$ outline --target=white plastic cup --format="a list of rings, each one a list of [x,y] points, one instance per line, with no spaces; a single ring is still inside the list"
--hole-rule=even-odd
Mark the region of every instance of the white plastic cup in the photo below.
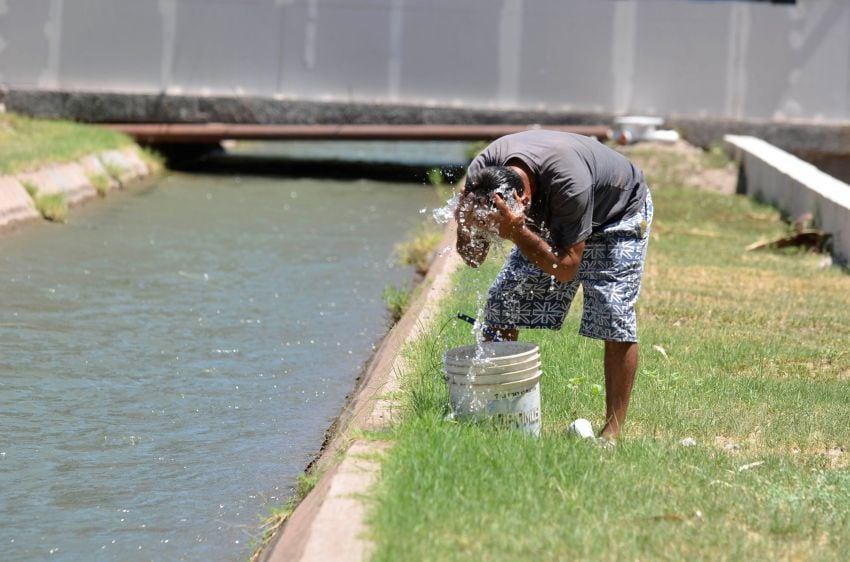
[[[594,439],[594,435],[591,423],[586,419],[582,418],[578,418],[569,425],[568,430],[568,434],[573,435],[582,439]]]

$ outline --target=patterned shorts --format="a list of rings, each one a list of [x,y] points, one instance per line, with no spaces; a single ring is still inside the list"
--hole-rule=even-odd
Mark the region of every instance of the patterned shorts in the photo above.
[[[580,284],[584,292],[584,308],[579,334],[589,337],[609,341],[637,342],[635,304],[639,295],[654,206],[648,191],[643,211],[590,235],[587,239],[577,278],[565,283],[560,283],[528,260],[517,248],[513,249],[489,291],[485,314],[487,324],[494,328],[535,328],[560,329]]]

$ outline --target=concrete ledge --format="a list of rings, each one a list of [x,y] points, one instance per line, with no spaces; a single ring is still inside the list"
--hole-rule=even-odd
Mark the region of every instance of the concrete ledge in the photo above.
[[[450,227],[439,245],[437,255],[418,289],[419,293],[401,319],[384,339],[370,362],[358,387],[341,416],[335,432],[316,464],[325,471],[317,485],[298,506],[259,557],[262,562],[359,562],[368,558],[373,546],[366,537],[364,496],[375,481],[380,465],[375,459],[384,453],[387,445],[380,442],[359,440],[352,437],[360,430],[378,431],[389,426],[396,418],[397,406],[391,395],[399,389],[399,378],[409,369],[400,353],[405,343],[417,338],[435,322],[441,300],[451,289],[451,276],[461,263],[456,252],[440,250],[454,247],[455,229]]]
[[[149,172],[147,167],[138,154],[133,148],[125,148],[123,149],[110,150],[100,154],[99,158],[105,169],[114,171],[112,175],[123,185],[146,176]]]
[[[97,196],[99,190],[93,185],[97,182],[103,182],[107,191],[147,177],[157,171],[147,165],[140,155],[137,145],[86,156],[75,162],[48,165],[39,169],[6,176],[0,176],[0,227],[12,226],[24,222],[41,218],[32,196],[28,192],[27,187],[32,185],[38,195],[63,194],[68,206],[76,206]]]
[[[97,195],[96,190],[91,184],[83,167],[76,163],[69,163],[49,166],[36,171],[18,174],[17,178],[24,184],[36,187],[39,195],[63,194],[69,206],[77,205]]]
[[[726,135],[723,140],[742,156],[740,190],[774,205],[793,218],[811,212],[818,227],[832,235],[833,256],[838,262],[847,263],[850,259],[850,186],[819,170],[814,166],[758,138],[746,136]]]
[[[33,201],[23,186],[16,178],[7,176],[0,176],[0,227],[10,226],[16,223],[40,218],[40,215],[35,208]]]
[[[85,157],[80,160],[80,165],[82,166],[90,180],[97,177],[102,178],[100,181],[106,182],[106,190],[112,190],[120,187],[120,183],[117,179],[112,177],[106,169],[98,156],[98,155],[93,154]]]

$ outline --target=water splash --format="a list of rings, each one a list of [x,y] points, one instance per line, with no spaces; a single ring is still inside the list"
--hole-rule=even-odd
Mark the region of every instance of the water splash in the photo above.
[[[432,213],[432,216],[438,224],[448,224],[453,217],[458,205],[460,197],[459,193],[455,193],[450,199],[448,199],[443,207],[435,208]]]

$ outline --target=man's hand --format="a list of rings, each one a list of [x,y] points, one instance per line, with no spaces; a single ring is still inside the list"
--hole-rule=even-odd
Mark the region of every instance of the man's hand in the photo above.
[[[522,211],[516,212],[510,209],[504,199],[498,194],[493,193],[493,200],[496,208],[490,215],[493,227],[500,237],[511,241],[515,241],[515,236],[525,228],[526,216]],[[510,195],[514,198],[519,208],[523,208],[520,200],[515,191]]]
[[[492,225],[490,217],[492,210],[488,208],[488,203],[479,196],[472,193],[462,193],[457,207],[455,213],[455,217],[460,227],[470,231],[481,230],[496,232]]]
[[[505,239],[512,240],[512,236],[524,227],[526,218],[524,213],[511,210],[506,201],[498,194],[494,193],[489,201],[482,199],[471,193],[461,195],[455,215],[460,227],[469,231],[482,230],[496,234]],[[518,207],[522,206],[519,198],[514,191],[511,196],[516,199]]]

